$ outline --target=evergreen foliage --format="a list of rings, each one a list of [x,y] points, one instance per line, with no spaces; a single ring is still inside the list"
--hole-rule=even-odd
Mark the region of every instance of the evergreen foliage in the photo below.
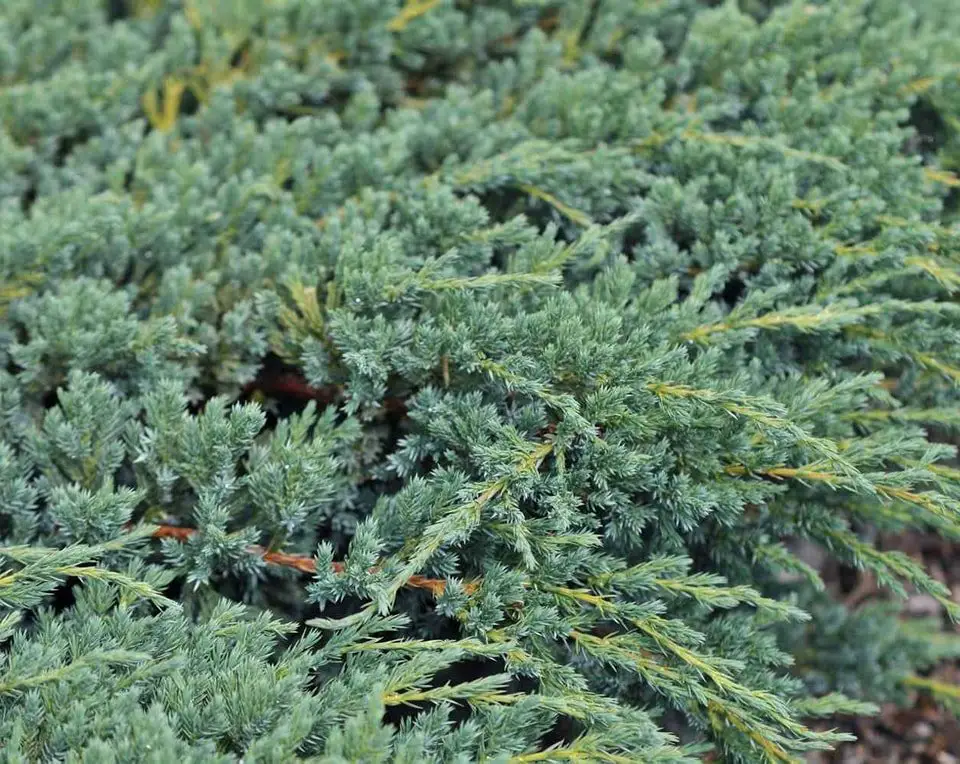
[[[916,561],[878,545],[880,534],[916,527],[960,539],[960,477],[950,439],[960,427],[960,224],[956,223],[960,162],[960,21],[954,0],[589,0],[4,0],[0,14],[0,360],[0,761],[629,762],[787,762],[846,738],[816,722],[920,689],[957,706],[958,691],[923,677],[924,668],[960,650],[937,623],[901,622],[895,596],[920,590],[958,619],[960,604]],[[799,539],[871,574],[893,594],[892,605],[852,611],[833,600],[795,549]]]

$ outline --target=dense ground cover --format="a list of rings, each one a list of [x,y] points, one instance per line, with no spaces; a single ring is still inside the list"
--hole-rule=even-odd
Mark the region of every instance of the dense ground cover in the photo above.
[[[954,0],[825,0],[821,2],[584,0],[5,0],[0,9],[0,707],[2,761],[649,761],[792,761],[846,739],[821,722],[919,693],[950,708],[958,690],[925,672],[960,649],[945,626],[960,613],[945,577],[883,541],[913,528],[949,541],[960,538],[960,476],[951,439],[960,422],[959,227],[960,21]],[[865,603],[826,587],[809,551],[843,571],[860,570],[886,594]],[[901,596],[926,597],[925,619],[900,618]]]

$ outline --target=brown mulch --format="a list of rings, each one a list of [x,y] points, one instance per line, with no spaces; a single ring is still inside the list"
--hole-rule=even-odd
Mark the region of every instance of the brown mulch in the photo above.
[[[940,707],[924,691],[911,694],[912,706],[905,708],[885,705],[878,716],[833,721],[830,726],[851,732],[857,736],[857,742],[846,744],[831,753],[810,755],[807,760],[812,764],[960,764],[960,719]],[[956,601],[960,602],[960,544],[921,534],[908,534],[901,537],[885,539],[883,546],[888,549],[898,549],[923,562],[934,577],[949,586]],[[885,595],[868,576],[861,574],[855,582],[841,587],[839,593],[851,607]],[[939,604],[928,596],[915,594],[905,602],[905,617],[930,617],[942,614]],[[960,686],[960,662],[952,661],[938,667],[932,674],[933,679]],[[960,625],[953,629],[960,634]]]
[[[936,707],[927,696],[919,695],[914,706],[908,709],[885,707],[879,716],[855,720],[852,724],[843,725],[859,737],[858,741],[843,746],[832,754],[813,756],[807,760],[813,764],[870,764],[882,762],[892,764],[958,764],[960,753],[960,722],[948,713]],[[955,681],[960,678],[955,668],[951,670]],[[941,674],[940,679],[948,678]]]

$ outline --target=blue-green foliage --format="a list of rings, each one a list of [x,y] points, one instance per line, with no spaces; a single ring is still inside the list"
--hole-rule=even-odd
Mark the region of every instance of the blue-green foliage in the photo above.
[[[900,626],[895,606],[852,612],[832,599],[816,571],[794,553],[798,539],[871,574],[894,595],[920,590],[957,617],[950,592],[912,559],[876,546],[877,534],[918,527],[960,539],[960,479],[949,438],[960,425],[960,268],[956,189],[960,158],[960,25],[953,0],[810,0],[806,2],[647,0],[4,0],[0,16],[0,631],[0,761],[268,761],[373,762],[694,761],[709,748],[726,762],[790,761],[845,738],[809,726],[814,717],[860,712],[928,681],[914,674],[957,648],[931,624]]]

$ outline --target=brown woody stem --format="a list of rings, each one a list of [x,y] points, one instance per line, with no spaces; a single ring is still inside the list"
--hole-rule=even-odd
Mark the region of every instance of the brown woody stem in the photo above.
[[[266,563],[297,570],[304,573],[314,573],[316,569],[316,562],[313,558],[308,556],[269,551],[258,545],[252,545],[247,548],[250,553],[259,556]],[[409,578],[406,587],[428,590],[437,597],[445,591],[445,580],[416,575]],[[154,538],[171,538],[183,542],[197,533],[196,529],[167,525],[161,525],[156,527],[153,533]],[[332,568],[336,573],[343,572],[345,565],[341,562],[333,562]],[[469,583],[465,586],[468,592],[476,589],[476,584]]]

